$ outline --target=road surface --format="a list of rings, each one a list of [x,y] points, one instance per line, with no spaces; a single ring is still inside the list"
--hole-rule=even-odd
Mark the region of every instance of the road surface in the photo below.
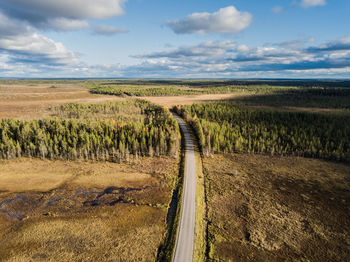
[[[173,262],[192,262],[193,258],[194,245],[195,235],[195,220],[196,190],[196,171],[195,154],[193,141],[191,136],[186,126],[182,120],[176,115],[174,115],[179,124],[182,131],[184,135],[186,147],[185,165],[183,191],[180,220],[174,256],[173,257]]]

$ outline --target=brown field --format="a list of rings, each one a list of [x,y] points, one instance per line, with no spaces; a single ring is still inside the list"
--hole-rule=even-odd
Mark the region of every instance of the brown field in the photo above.
[[[107,101],[118,101],[127,99],[122,97],[107,95],[102,95],[90,94],[89,89],[71,84],[23,84],[19,85],[13,84],[10,85],[0,84],[0,118],[33,119],[37,119],[49,116],[52,112],[49,109],[56,105],[72,102],[95,103]],[[148,100],[154,103],[169,107],[180,104],[185,105],[190,105],[194,103],[201,103],[222,100],[239,100],[244,97],[254,95],[244,92],[238,92],[229,94],[211,94],[201,95],[179,96],[151,97],[136,97],[138,98]],[[294,111],[304,111],[328,113],[336,113],[334,112],[344,113],[344,110],[338,109],[307,108],[297,107],[282,107],[281,110]],[[275,107],[261,106],[250,106],[259,108],[276,109]]]
[[[177,105],[190,105],[194,103],[201,103],[220,100],[225,100],[239,98],[246,94],[244,93],[238,93],[238,92],[234,94],[213,94],[199,95],[179,96],[151,97],[141,97],[144,99],[151,101],[151,102],[165,106],[171,107]]]
[[[60,104],[72,102],[92,102],[90,103],[115,100],[121,100],[122,98],[114,96],[100,95],[96,95],[90,94],[88,89],[72,85],[53,85],[56,87],[52,89],[52,85],[44,84],[40,85],[0,85],[0,118],[8,118],[27,119],[40,118],[50,115],[50,107]]]
[[[240,100],[245,97],[254,96],[254,93],[236,92],[237,93],[225,94],[212,94],[200,95],[178,96],[150,97],[140,97],[140,98],[148,100],[154,103],[169,107],[169,108],[178,105],[191,105],[194,103],[202,103],[213,102],[223,100],[236,100],[237,102],[242,104]],[[252,108],[256,108],[272,110],[277,110],[295,112],[295,111],[300,112],[322,113],[329,114],[350,114],[349,110],[330,108],[306,107],[279,106],[248,105],[243,104],[247,107]]]
[[[93,103],[107,101],[118,101],[126,99],[121,97],[108,95],[101,95],[91,94],[87,88],[80,87],[76,85],[68,84],[56,84],[52,85],[48,84],[24,84],[20,85],[0,85],[0,118],[32,119],[36,119],[50,116],[51,113],[50,108],[57,105],[72,102],[76,102]],[[188,104],[220,100],[231,99],[241,97],[243,93],[239,93],[235,94],[222,94],[204,95],[182,96],[156,97],[136,97],[138,98],[148,100],[154,103],[170,107],[179,104]]]
[[[208,219],[208,249],[210,258],[214,261],[338,261],[349,261],[350,255],[350,166],[346,164],[334,163],[321,160],[292,157],[276,157],[257,155],[229,154],[203,159],[206,176]]]
[[[177,160],[165,158],[146,158],[136,163],[128,164],[58,161],[20,159],[0,162],[0,261],[154,261],[159,247],[166,230],[166,219],[168,208],[172,195],[172,190],[177,172]]]

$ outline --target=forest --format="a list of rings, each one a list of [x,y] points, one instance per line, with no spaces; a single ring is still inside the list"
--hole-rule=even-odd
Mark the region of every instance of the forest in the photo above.
[[[98,94],[103,94],[121,96],[156,96],[179,95],[191,95],[204,93],[203,91],[197,90],[179,88],[169,87],[171,86],[152,87],[146,88],[148,87],[130,86],[100,86],[91,89],[91,93]]]
[[[347,114],[327,114],[303,112],[293,112],[273,110],[268,110],[247,108],[235,102],[230,101],[202,104],[195,104],[191,106],[177,106],[173,109],[188,121],[192,126],[198,138],[203,153],[206,157],[216,153],[238,152],[277,155],[286,155],[301,156],[346,161],[350,161],[350,116]]]
[[[112,102],[97,104],[87,104],[71,103],[52,108],[52,116],[44,119],[27,121],[23,120],[6,119],[0,120],[0,159],[12,159],[18,157],[39,157],[45,159],[63,159],[76,160],[76,159],[109,161],[118,162],[142,156],[176,156],[179,148],[179,131],[178,126],[168,109],[140,100],[130,100],[119,102]]]
[[[258,95],[246,96],[241,98],[238,100],[247,105],[254,105],[259,106],[259,105],[279,107],[293,106],[298,107],[330,108],[350,110],[350,88],[340,88],[336,87],[332,88],[314,87],[312,88],[296,88],[274,89],[273,92],[256,94]]]
[[[262,105],[266,106],[283,107],[307,107],[332,108],[350,110],[350,93],[349,82],[345,81],[330,81],[326,82],[318,81],[237,81],[220,80],[212,81],[184,81],[166,80],[142,81],[114,81],[110,81],[102,82],[89,85],[90,92],[94,94],[100,94],[120,96],[124,97],[159,96],[203,95],[206,94],[239,94],[234,100],[242,102],[242,104],[258,106]],[[284,86],[277,84],[288,84]]]
[[[169,96],[190,95],[213,94],[220,94],[237,92],[260,93],[266,94],[274,91],[281,90],[286,90],[288,87],[275,86],[262,85],[256,86],[232,85],[220,85],[216,86],[208,85],[180,85],[176,86],[168,85],[152,85],[146,86],[132,85],[110,84],[101,84],[91,88],[89,92],[96,94],[103,94],[121,96]],[[293,89],[291,86],[287,89]]]

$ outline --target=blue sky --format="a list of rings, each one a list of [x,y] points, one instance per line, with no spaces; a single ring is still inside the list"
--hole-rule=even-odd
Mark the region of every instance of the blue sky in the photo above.
[[[0,77],[148,77],[205,78],[209,77],[242,78],[258,77],[315,78],[350,78],[350,0],[215,0],[188,1],[182,0],[173,1],[167,0],[0,0]]]

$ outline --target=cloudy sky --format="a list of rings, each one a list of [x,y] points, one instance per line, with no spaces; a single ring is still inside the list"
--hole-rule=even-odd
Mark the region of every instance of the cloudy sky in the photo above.
[[[0,77],[125,77],[140,78],[145,77],[180,78],[275,78],[350,78],[350,0],[344,0],[199,0],[25,0],[0,0]]]

